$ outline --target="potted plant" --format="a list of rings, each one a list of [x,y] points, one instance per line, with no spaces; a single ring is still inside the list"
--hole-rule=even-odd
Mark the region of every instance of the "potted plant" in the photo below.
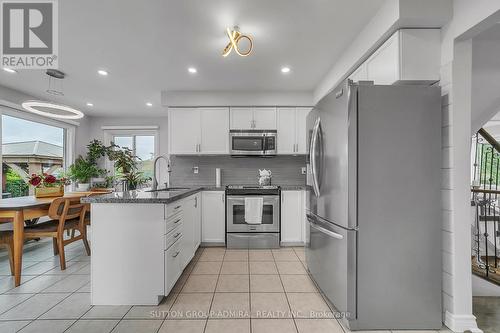
[[[72,181],[77,182],[77,191],[88,191],[90,188],[90,183],[91,178],[101,176],[105,171],[99,168],[98,167],[95,162],[91,161],[80,156],[75,160],[74,164],[69,167],[69,177]]]
[[[59,178],[53,175],[45,173],[39,174],[32,174],[30,178],[28,179],[28,183],[35,188],[35,197],[39,198],[44,197],[56,197],[64,195],[64,186],[67,182],[67,179],[63,177]]]
[[[128,189],[131,190],[135,190],[141,185],[146,183],[151,180],[149,177],[144,177],[142,172],[139,172],[133,171],[123,176],[124,181],[126,181],[128,185]]]

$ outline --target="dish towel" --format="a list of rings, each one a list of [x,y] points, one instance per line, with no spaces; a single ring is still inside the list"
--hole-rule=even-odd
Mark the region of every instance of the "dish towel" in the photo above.
[[[263,201],[263,197],[246,197],[245,200],[245,222],[248,224],[262,224]]]

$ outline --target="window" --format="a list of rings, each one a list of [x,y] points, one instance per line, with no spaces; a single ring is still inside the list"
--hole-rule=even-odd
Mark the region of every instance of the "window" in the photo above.
[[[158,139],[157,141],[158,133],[154,130],[111,130],[109,131],[105,131],[105,142],[112,142],[123,148],[128,148],[132,150],[134,155],[138,157],[138,171],[142,172],[145,177],[152,178],[153,176],[153,162],[155,157],[158,156]],[[110,165],[108,165],[108,169],[115,169]],[[114,170],[116,176],[116,170]]]
[[[42,173],[42,172],[59,176],[64,172],[66,151],[65,146],[66,129],[64,128],[45,124],[9,115],[4,114],[1,116],[2,128],[2,198],[24,196],[33,194],[33,189],[28,186],[27,179],[32,173]]]

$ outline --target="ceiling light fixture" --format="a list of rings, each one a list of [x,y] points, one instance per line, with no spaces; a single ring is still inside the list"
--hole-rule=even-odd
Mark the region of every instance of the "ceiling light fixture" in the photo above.
[[[73,120],[74,119],[80,119],[84,117],[84,114],[80,111],[75,109],[68,106],[53,103],[49,102],[29,100],[22,103],[22,107],[26,110],[33,113],[44,116],[53,118]],[[68,114],[53,113],[48,111],[44,111],[37,108],[44,108],[51,109],[68,113]]]
[[[288,67],[282,67],[281,70],[282,73],[288,73],[292,70]]]
[[[239,26],[234,26],[232,31],[230,28],[225,29],[229,39],[229,42],[224,49],[222,53],[223,57],[227,57],[231,52],[234,49],[237,54],[244,57],[248,56],[251,52],[253,47],[253,42],[252,38],[248,35],[242,34],[239,30]],[[242,52],[239,48],[238,44],[242,39],[246,39],[248,41],[249,45],[247,50]]]
[[[147,101],[146,106],[151,107],[154,105],[150,102],[148,102]]]
[[[109,73],[107,71],[100,69],[102,70],[98,70],[97,73],[102,76],[108,76]]]
[[[189,67],[188,70],[189,73],[193,74],[197,73],[197,69],[193,67]]]
[[[5,72],[12,73],[17,73],[17,71],[11,68],[5,67],[3,67],[3,69]]]
[[[93,107],[95,105],[92,103],[88,102],[85,104],[89,107]]]

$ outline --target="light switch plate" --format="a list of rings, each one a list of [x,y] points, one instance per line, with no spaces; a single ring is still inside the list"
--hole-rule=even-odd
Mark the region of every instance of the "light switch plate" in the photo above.
[[[193,172],[194,174],[198,174],[199,173],[199,169],[198,166],[194,166],[196,167],[193,167]]]
[[[307,168],[306,167],[302,167],[301,170],[302,175],[305,175],[307,172]]]

